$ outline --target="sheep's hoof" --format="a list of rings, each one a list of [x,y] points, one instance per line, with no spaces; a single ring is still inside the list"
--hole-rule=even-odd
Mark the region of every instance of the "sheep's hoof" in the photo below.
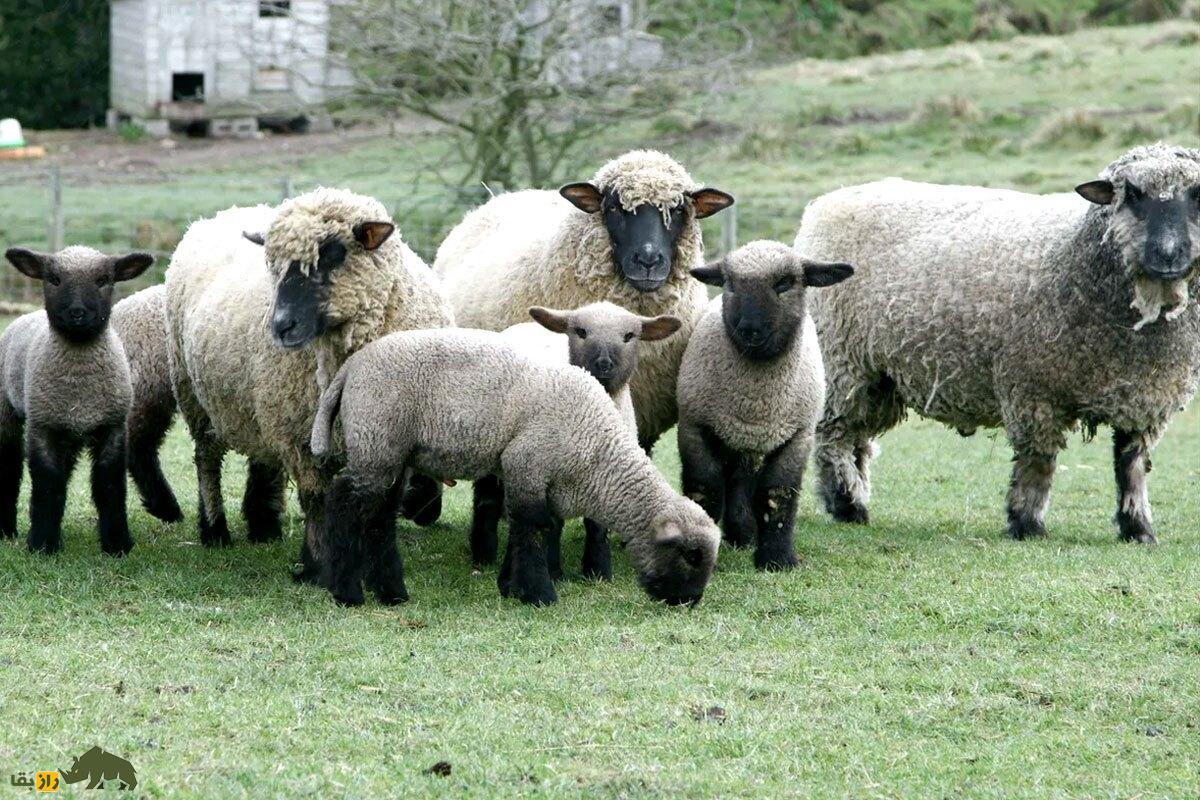
[[[1013,540],[1021,541],[1038,538],[1042,538],[1047,535],[1044,524],[1036,520],[1022,517],[1010,518],[1008,529],[1008,534]]]
[[[722,540],[729,546],[735,549],[743,549],[749,546],[753,543],[753,538],[745,534],[739,530],[732,530],[726,529],[722,531]]]
[[[344,587],[340,589],[332,590],[332,594],[335,601],[340,605],[348,607],[354,607],[363,605],[365,599],[360,585],[357,587]]]
[[[116,557],[122,557],[126,555],[133,549],[134,545],[133,539],[127,536],[112,542],[102,542],[101,549],[104,554]]]
[[[378,588],[374,591],[377,599],[381,604],[391,606],[403,604],[409,600],[409,596],[405,587],[402,585],[398,587],[384,589]]]
[[[870,521],[868,509],[862,503],[846,498],[839,498],[834,502],[828,505],[828,511],[836,522],[868,525]]]
[[[282,526],[278,517],[273,516],[265,519],[247,519],[247,540],[253,543],[266,543],[282,539]]]
[[[182,521],[184,517],[177,501],[172,497],[155,497],[144,501],[143,506],[147,513],[165,523],[172,524]]]
[[[1148,522],[1131,516],[1122,511],[1118,511],[1116,518],[1120,538],[1127,542],[1143,544],[1157,544],[1157,541]]]
[[[549,605],[553,604],[557,602],[557,595],[552,583],[541,586],[524,586],[519,589],[519,598],[522,603],[538,607]]]
[[[220,516],[215,523],[205,524],[203,518],[201,521],[200,538],[203,545],[208,547],[223,546],[230,546],[232,542],[225,517]]]
[[[799,560],[795,553],[787,551],[757,550],[754,559],[756,568],[761,571],[772,572],[790,571],[799,565]]]

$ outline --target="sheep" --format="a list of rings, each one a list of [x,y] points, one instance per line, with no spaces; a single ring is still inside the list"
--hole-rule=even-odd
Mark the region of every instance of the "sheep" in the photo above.
[[[699,506],[675,492],[652,464],[597,381],[577,368],[529,359],[492,331],[456,330],[398,332],[377,340],[349,358],[324,393],[312,429],[311,451],[339,467],[327,493],[332,594],[339,603],[362,604],[360,552],[369,555],[383,599],[405,596],[401,561],[385,547],[395,488],[406,469],[444,480],[501,474],[510,536],[497,581],[501,594],[538,606],[557,600],[540,538],[568,517],[585,516],[614,531],[624,540],[642,586],[653,597],[674,604],[699,602],[715,564],[720,532]],[[334,418],[340,419],[341,435],[332,441]]]
[[[130,374],[121,340],[109,325],[114,283],[135,278],[153,263],[153,256],[140,252],[108,257],[88,247],[72,246],[50,255],[21,248],[9,248],[5,256],[18,271],[43,284],[44,310],[20,316],[0,336],[0,532],[0,538],[16,536],[16,513],[26,447],[32,484],[28,546],[31,552],[55,553],[61,548],[61,525],[68,483],[80,450],[87,445],[92,459],[91,488],[97,515],[101,552],[120,557],[133,548],[126,517],[126,418],[133,399]]]
[[[533,305],[570,308],[607,300],[644,316],[675,315],[684,322],[679,334],[643,350],[640,368],[630,384],[641,440],[647,448],[675,421],[675,380],[686,339],[707,302],[705,288],[690,279],[686,270],[703,263],[703,247],[699,221],[733,204],[733,196],[716,189],[700,187],[676,160],[656,151],[631,151],[603,165],[590,182],[568,184],[556,192],[530,190],[501,195],[472,211],[449,233],[438,250],[433,269],[441,276],[459,326],[498,331],[526,320],[527,308]]]
[[[385,208],[376,200],[342,190],[321,188],[288,200],[279,207],[233,208],[191,225],[177,249],[166,275],[168,341],[172,383],[182,414],[195,442],[200,496],[200,532],[205,544],[222,544],[230,541],[220,491],[220,461],[227,448],[243,453],[255,463],[283,470],[295,481],[307,525],[297,580],[321,581],[325,480],[307,445],[319,394],[344,359],[368,342],[392,330],[452,325],[453,319],[432,272],[398,236]],[[426,480],[420,489],[440,507],[436,484]]]
[[[584,369],[598,381],[610,397],[630,432],[637,435],[636,419],[627,383],[637,367],[640,343],[661,340],[675,333],[683,323],[674,316],[641,317],[609,302],[601,302],[570,311],[560,311],[534,306],[528,310],[534,321],[508,327],[500,334],[514,347],[530,358],[552,364],[570,364]],[[473,514],[470,542],[473,562],[478,565],[494,563],[497,551],[497,527],[503,504],[503,488],[497,476],[487,476],[474,483]],[[582,569],[583,577],[611,580],[611,557],[606,531],[590,519],[584,519],[585,539]],[[562,575],[558,530],[547,538],[547,558],[552,579],[558,580]]]
[[[1003,426],[1015,455],[1007,501],[1008,534],[1017,540],[1042,535],[1057,454],[1066,444],[1065,433],[1081,424],[1088,439],[1101,423],[1112,426],[1118,505],[1114,522],[1123,541],[1155,542],[1146,484],[1150,452],[1173,417],[1195,394],[1200,377],[1200,309],[1196,297],[1200,275],[1200,150],[1158,144],[1132,148],[1075,192],[1043,196],[987,188],[927,185],[893,179],[839,190],[815,200],[806,209],[795,245],[809,257],[853,260],[859,272],[852,283],[823,293],[812,309],[825,352],[829,389],[816,452],[822,498],[837,520],[866,523],[873,438],[900,422],[909,408],[969,435],[977,428]]]
[[[789,570],[796,565],[793,532],[799,489],[825,399],[824,371],[815,326],[806,309],[807,287],[831,287],[854,274],[848,264],[812,262],[779,242],[755,241],[743,246],[716,263],[691,270],[696,279],[725,291],[710,303],[689,342],[682,361],[677,388],[679,412],[678,440],[684,494],[697,501],[714,520],[723,520],[724,539],[737,548],[756,542],[754,564],[760,570]]]
[[[133,400],[127,422],[128,436],[128,469],[148,513],[166,522],[179,522],[183,516],[177,501],[162,472],[158,452],[175,415],[177,408],[170,377],[165,314],[166,297],[164,285],[157,284],[126,297],[113,306],[111,324],[121,339],[128,359],[133,391]],[[284,501],[284,477],[278,469],[251,462],[242,506],[250,541],[270,541],[281,537],[281,517]]]

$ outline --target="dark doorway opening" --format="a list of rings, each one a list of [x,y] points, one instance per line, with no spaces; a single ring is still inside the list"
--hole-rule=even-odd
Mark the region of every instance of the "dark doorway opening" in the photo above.
[[[172,102],[204,102],[204,74],[196,72],[181,72],[172,74]]]

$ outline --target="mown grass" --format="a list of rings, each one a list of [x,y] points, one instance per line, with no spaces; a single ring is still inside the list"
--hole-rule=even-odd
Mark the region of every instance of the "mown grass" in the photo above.
[[[399,608],[338,609],[322,592],[294,585],[287,576],[302,530],[293,500],[284,542],[250,547],[237,520],[234,548],[208,551],[197,544],[190,443],[177,426],[163,454],[188,518],[183,524],[162,526],[130,503],[137,549],[121,562],[100,557],[82,467],[68,499],[65,551],[55,559],[33,558],[17,543],[0,543],[0,774],[63,767],[93,743],[130,758],[139,772],[138,795],[203,797],[549,796],[616,797],[1188,797],[1200,787],[1200,406],[1193,404],[1174,424],[1155,455],[1151,487],[1162,545],[1145,549],[1119,544],[1109,521],[1114,497],[1107,442],[1073,442],[1061,459],[1046,541],[1014,543],[1001,536],[1010,453],[1002,439],[982,435],[966,440],[929,422],[912,421],[883,439],[870,528],[830,524],[806,487],[796,536],[804,564],[789,575],[759,575],[745,553],[725,552],[703,604],[692,610],[667,609],[647,600],[621,557],[611,586],[566,580],[555,607],[537,610],[499,599],[493,570],[472,574],[465,549],[469,487],[451,489],[443,521],[430,531],[401,526],[412,602]],[[1200,53],[1188,26],[1149,26],[823,64],[811,61],[762,73],[731,100],[647,127],[623,128],[579,156],[588,168],[635,143],[677,152],[699,179],[737,193],[741,237],[792,237],[805,201],[835,186],[891,175],[1058,191],[1088,178],[1131,143],[1127,126],[1140,121],[1167,139],[1200,145],[1194,110]],[[79,188],[67,238],[117,246],[138,217],[184,220],[235,203],[270,199],[281,168],[269,160],[156,184]],[[413,214],[436,223],[437,206],[403,188],[432,139],[418,138],[300,162],[306,177],[377,194],[395,210],[403,230]],[[3,189],[5,240],[20,226],[26,199]],[[231,458],[226,501],[235,521],[243,467]],[[655,450],[660,467],[678,480],[673,437]],[[567,535],[566,563],[577,572],[581,535],[576,526]],[[261,198],[229,189],[242,176],[262,180]],[[1054,122],[1077,108],[1091,115],[1081,126]],[[426,772],[442,760],[453,767],[448,778]]]

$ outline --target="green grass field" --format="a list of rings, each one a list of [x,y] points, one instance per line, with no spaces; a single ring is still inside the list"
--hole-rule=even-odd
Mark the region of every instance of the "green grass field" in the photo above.
[[[442,522],[428,530],[400,527],[412,601],[401,607],[336,608],[325,592],[294,585],[288,575],[303,529],[293,498],[282,543],[251,547],[237,514],[244,464],[231,457],[226,492],[236,546],[210,551],[197,543],[190,441],[177,424],[163,457],[188,519],[163,526],[130,501],[135,551],[120,562],[100,556],[83,467],[68,498],[64,552],[53,558],[30,557],[19,542],[0,543],[0,775],[63,767],[94,744],[130,759],[139,773],[138,795],[198,797],[578,796],[583,797],[957,797],[1182,798],[1200,790],[1200,403],[1176,419],[1156,453],[1150,485],[1160,546],[1147,548],[1119,544],[1110,521],[1115,499],[1106,430],[1091,445],[1074,438],[1060,462],[1045,541],[1013,543],[1002,536],[1010,451],[1002,438],[982,433],[968,440],[927,421],[911,421],[882,439],[869,528],[833,524],[819,510],[807,479],[796,536],[803,564],[791,574],[757,574],[747,553],[725,551],[703,603],[689,611],[653,604],[638,588],[622,556],[612,585],[577,580],[582,531],[569,525],[563,550],[568,572],[557,606],[535,610],[498,597],[494,570],[472,573],[466,547],[470,487],[451,489]],[[833,62],[808,61],[756,74],[737,97],[630,132],[583,155],[591,166],[635,141],[676,151],[700,179],[738,195],[742,236],[792,237],[805,201],[835,186],[890,175],[1058,191],[1087,179],[1133,142],[1162,138],[1196,146],[1200,41],[1196,26],[1159,25]],[[233,173],[206,173],[108,195],[100,185],[74,200],[83,220],[113,217],[111,242],[84,224],[80,236],[114,248],[137,215],[185,219],[235,202],[212,187]],[[379,141],[349,155],[304,161],[305,173],[328,183],[386,160],[387,170],[348,182],[388,201],[405,231],[409,205],[390,188],[412,164],[410,150]],[[654,453],[665,475],[679,479],[673,434]],[[272,177],[275,165],[241,165],[241,175]],[[19,213],[7,217],[5,238],[24,224]],[[428,771],[440,761],[452,765],[448,777]]]

